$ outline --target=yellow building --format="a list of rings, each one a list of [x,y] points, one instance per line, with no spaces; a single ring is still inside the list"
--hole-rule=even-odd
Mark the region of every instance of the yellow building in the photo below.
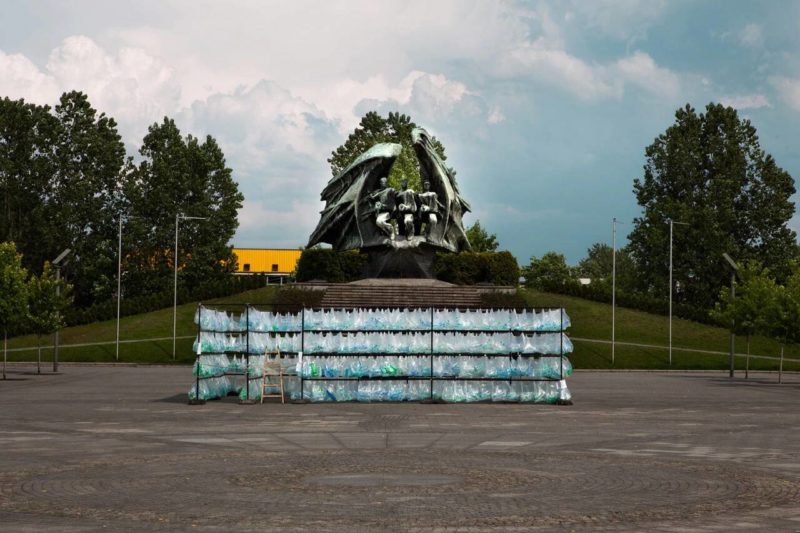
[[[234,248],[233,251],[237,258],[237,274],[265,274],[271,277],[278,277],[283,278],[288,276],[295,271],[297,262],[303,250],[296,249],[271,249],[249,248]]]

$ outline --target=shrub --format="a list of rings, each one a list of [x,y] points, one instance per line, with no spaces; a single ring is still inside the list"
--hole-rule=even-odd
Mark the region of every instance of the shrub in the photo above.
[[[363,271],[367,261],[367,255],[352,251],[342,252],[330,249],[311,248],[303,251],[298,261],[296,275],[297,282],[305,282],[315,280],[322,280],[333,283],[339,283],[353,281],[363,278]]]
[[[519,268],[516,260],[510,252],[505,251],[501,252],[485,252],[481,253],[469,252],[462,252],[457,254],[449,253],[437,253],[434,262],[434,272],[437,279],[460,285],[472,285],[478,283],[491,283],[497,285],[509,285],[516,286],[519,278]]]

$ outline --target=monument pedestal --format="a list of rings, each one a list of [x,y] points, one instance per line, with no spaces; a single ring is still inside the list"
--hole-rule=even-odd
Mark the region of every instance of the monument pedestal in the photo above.
[[[383,247],[375,247],[364,250],[369,256],[369,260],[364,272],[366,278],[434,278],[433,263],[436,250],[433,246],[429,245],[424,236],[416,236],[409,239],[399,235],[395,241],[387,241],[387,245]]]

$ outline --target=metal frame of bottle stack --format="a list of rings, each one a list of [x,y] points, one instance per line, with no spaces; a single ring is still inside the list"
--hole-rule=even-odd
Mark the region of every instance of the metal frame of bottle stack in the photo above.
[[[245,314],[245,329],[220,331],[202,328],[202,314],[204,307],[202,303],[198,305],[198,345],[203,333],[221,333],[227,335],[245,335],[245,351],[239,350],[203,353],[198,351],[195,390],[195,398],[189,402],[195,404],[206,403],[199,396],[200,380],[226,376],[245,376],[245,397],[242,403],[252,403],[249,393],[251,380],[262,378],[250,376],[250,334],[283,334],[300,335],[300,351],[281,351],[282,356],[295,355],[299,356],[300,370],[296,377],[299,381],[300,395],[294,403],[306,403],[305,383],[317,381],[329,382],[342,381],[429,381],[429,397],[423,401],[439,401],[434,396],[434,381],[470,382],[474,381],[491,382],[549,382],[564,380],[564,309],[559,307],[560,325],[558,331],[550,330],[516,329],[512,326],[507,329],[472,329],[436,328],[434,322],[434,312],[439,311],[479,310],[488,312],[495,311],[515,311],[538,312],[555,310],[551,308],[497,308],[442,306],[427,308],[430,314],[429,327],[413,329],[327,328],[307,328],[306,311],[353,311],[355,308],[299,308],[295,305],[214,303],[215,308],[243,308],[241,312]],[[386,357],[423,356],[429,358],[429,375],[425,376],[324,376],[304,377],[302,357],[365,357]],[[467,377],[434,375],[434,358],[447,356],[472,357],[508,357],[510,361],[520,357],[535,359],[559,357],[559,378],[510,376],[506,377]],[[305,353],[306,333],[338,334],[373,333],[414,334],[427,333],[429,337],[429,350],[425,352],[373,352],[367,353],[345,352],[321,352]],[[463,350],[456,353],[435,351],[434,340],[437,333],[469,334],[473,333],[534,335],[559,334],[559,354],[528,353],[515,351],[496,353]],[[274,313],[300,313],[300,329],[258,331],[250,329],[250,308],[265,308]],[[245,372],[224,372],[218,375],[200,377],[201,356],[222,355],[242,355],[245,359]],[[426,308],[385,307],[360,307],[361,310],[383,310],[418,311]]]

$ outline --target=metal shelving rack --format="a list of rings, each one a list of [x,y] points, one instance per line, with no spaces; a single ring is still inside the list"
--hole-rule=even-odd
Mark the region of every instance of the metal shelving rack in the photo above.
[[[305,391],[306,382],[365,381],[429,381],[428,401],[434,401],[434,383],[451,381],[464,382],[506,382],[512,385],[516,382],[533,382],[564,380],[564,311],[560,309],[560,327],[556,330],[541,331],[530,329],[519,330],[512,326],[507,329],[471,329],[437,328],[434,321],[435,311],[460,310],[455,308],[444,307],[428,308],[429,324],[427,328],[403,329],[381,328],[369,329],[308,327],[306,319],[306,308],[300,309],[296,306],[221,303],[213,305],[216,309],[238,309],[240,317],[244,315],[245,323],[243,329],[216,331],[202,328],[203,304],[198,304],[198,344],[204,333],[221,333],[225,335],[243,335],[245,339],[245,350],[203,353],[198,350],[197,359],[198,368],[195,384],[195,397],[190,403],[206,403],[199,396],[200,380],[224,376],[245,376],[245,396],[242,403],[252,403],[250,396],[250,381],[261,378],[251,376],[250,349],[251,334],[267,334],[300,335],[300,351],[280,351],[283,355],[299,357],[300,367],[298,374],[300,392],[298,402],[308,401]],[[508,357],[510,362],[519,357],[531,358],[535,361],[543,357],[559,357],[559,374],[557,378],[536,376],[532,377],[515,376],[501,377],[470,377],[435,375],[434,368],[435,358],[448,356],[469,357]],[[428,375],[422,376],[401,375],[361,376],[305,376],[302,367],[302,357],[403,357],[412,356],[428,358]],[[512,351],[497,353],[488,353],[478,350],[461,350],[457,353],[436,351],[434,341],[436,333],[445,333],[466,335],[472,333],[493,334],[532,335],[559,334],[559,354],[543,354]],[[408,334],[428,334],[427,351],[405,352],[306,352],[306,333],[338,334],[375,333]],[[251,329],[250,310],[260,308],[275,313],[299,313],[299,328],[282,330],[262,331]],[[245,357],[245,367],[243,372],[224,372],[220,375],[202,377],[199,372],[202,357],[221,354]],[[524,308],[528,312],[542,312],[544,308]],[[353,311],[350,309],[325,309],[325,311]],[[401,312],[419,311],[419,308],[406,309]],[[365,310],[386,309],[382,308],[360,308]],[[497,311],[502,309],[481,309],[485,311]],[[308,311],[322,311],[319,307]]]

